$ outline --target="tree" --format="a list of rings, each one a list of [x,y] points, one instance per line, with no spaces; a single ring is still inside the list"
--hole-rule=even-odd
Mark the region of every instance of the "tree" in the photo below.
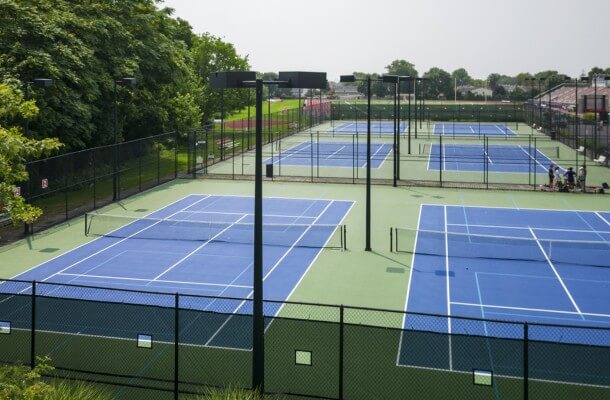
[[[33,122],[31,126],[32,137],[59,137],[69,150],[110,143],[114,140],[114,81],[122,77],[132,76],[138,79],[138,87],[130,92],[119,91],[119,139],[133,139],[177,128],[185,121],[184,117],[189,113],[187,120],[196,120],[193,106],[202,102],[201,83],[195,73],[189,51],[193,36],[190,26],[184,21],[173,19],[169,9],[157,10],[155,0],[135,0],[115,2],[91,0],[85,2],[65,0],[2,0],[0,4],[0,76],[8,76],[26,82],[38,77],[52,78],[55,84],[49,94],[37,99],[43,123]]]
[[[426,89],[426,95],[435,98],[442,94],[446,96],[453,93],[451,75],[446,71],[436,67],[433,67],[422,76],[430,80],[425,83]]]
[[[467,85],[471,83],[472,79],[471,77],[468,73],[464,68],[459,68],[452,72],[451,77],[454,82],[457,81],[457,86],[463,85]]]
[[[489,88],[490,88],[494,93],[500,84],[501,75],[496,73],[493,73],[489,75],[487,79]]]
[[[405,60],[395,60],[390,63],[386,68],[388,74],[393,75],[397,75],[414,77],[418,77],[418,73],[416,69],[415,70],[415,65]]]
[[[386,67],[387,73],[391,75],[407,76],[412,77],[419,77],[419,72],[415,69],[415,65],[405,60],[394,60]],[[400,89],[402,93],[407,93],[410,87],[408,82],[403,82]],[[386,89],[388,95],[392,95],[392,87],[388,86]]]
[[[16,81],[0,83],[0,143],[3,143],[0,147],[0,213],[6,213],[14,223],[22,222],[33,223],[42,215],[42,210],[25,203],[24,199],[15,192],[14,185],[28,180],[28,175],[25,167],[24,160],[48,155],[53,151],[58,149],[62,145],[55,139],[49,139],[37,140],[24,137],[20,127],[4,125],[6,121],[22,118],[33,119],[38,113],[38,108],[33,100],[25,101]]]
[[[590,78],[597,75],[601,75],[607,72],[602,68],[598,67],[594,67],[589,71],[588,76]],[[610,71],[610,68],[608,68],[609,69]]]
[[[194,62],[194,67],[198,74],[203,85],[203,94],[201,99],[200,106],[204,121],[208,121],[212,119],[216,116],[220,116],[221,106],[221,96],[223,97],[225,114],[242,109],[248,105],[248,90],[230,89],[226,89],[222,95],[220,90],[212,89],[209,85],[209,74],[216,71],[230,71],[249,70],[249,65],[247,57],[240,57],[232,44],[222,41],[221,39],[209,34],[204,34],[194,38],[191,52]],[[253,95],[249,97],[252,99]]]
[[[551,89],[560,84],[565,82],[564,76],[559,74],[557,71],[550,70],[548,71],[537,72],[534,76],[537,80],[543,78],[544,82],[541,86],[541,90],[543,91]]]

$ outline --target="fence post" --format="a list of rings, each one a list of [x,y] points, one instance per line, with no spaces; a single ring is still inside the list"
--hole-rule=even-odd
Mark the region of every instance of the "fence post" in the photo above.
[[[139,140],[138,143],[138,192],[142,192],[142,165],[143,145],[143,140]]]
[[[339,349],[339,400],[343,400],[344,396],[344,392],[343,388],[344,384],[344,378],[343,380],[344,374],[344,307],[342,303],[340,306],[340,325],[339,323],[340,328]]]
[[[31,369],[34,369],[36,365],[35,344],[36,322],[36,281],[32,281],[32,295],[31,300],[32,302],[31,315],[31,360],[30,365]]]
[[[175,293],[175,315],[174,346],[174,400],[179,400],[179,293]]]
[[[174,140],[174,179],[177,179],[178,175],[178,147],[180,132],[176,130]]]
[[[528,358],[529,346],[528,347],[529,326],[527,322],[524,325],[524,334],[523,341],[524,345],[523,350],[523,363],[524,361],[523,370],[523,375],[524,375],[523,379],[524,397],[523,395],[524,400],[528,400],[528,396],[529,366],[528,367],[529,362]]]
[[[97,182],[96,173],[96,165],[95,160],[96,156],[96,152],[94,150],[90,152],[91,154],[92,165],[93,175],[93,207],[94,211],[97,207],[96,202],[96,194],[97,196],[96,189]]]

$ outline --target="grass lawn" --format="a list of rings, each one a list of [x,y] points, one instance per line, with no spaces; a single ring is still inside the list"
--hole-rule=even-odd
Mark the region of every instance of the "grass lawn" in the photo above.
[[[280,112],[285,109],[290,109],[299,108],[299,99],[284,99],[280,101],[271,101],[271,114],[275,113]],[[234,120],[245,119],[248,117],[248,110],[249,109],[245,108],[235,113],[226,118],[226,121],[230,121]],[[267,101],[264,101],[263,108],[263,115],[267,115],[269,110],[268,103]],[[256,107],[252,106],[250,112],[250,117],[253,118],[255,117],[255,108]]]

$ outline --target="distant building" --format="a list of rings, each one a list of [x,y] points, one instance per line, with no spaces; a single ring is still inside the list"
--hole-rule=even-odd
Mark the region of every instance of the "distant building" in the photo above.
[[[491,89],[485,88],[477,88],[471,91],[474,95],[485,97],[486,95],[487,97],[491,97],[493,93]]]
[[[352,84],[333,82],[329,82],[330,89],[334,91],[335,95],[340,98],[357,98],[362,96],[362,93],[358,92],[356,85]]]

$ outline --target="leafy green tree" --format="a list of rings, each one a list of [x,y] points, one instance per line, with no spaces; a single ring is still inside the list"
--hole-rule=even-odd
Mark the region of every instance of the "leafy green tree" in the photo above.
[[[606,73],[606,72],[607,71],[602,68],[595,66],[597,67],[593,67],[588,73],[588,77],[590,77],[590,78],[597,75],[602,75]],[[610,70],[610,68],[607,69]]]
[[[565,82],[564,76],[558,73],[557,71],[550,70],[548,71],[537,72],[534,76],[537,80],[543,78],[544,80],[541,86],[542,91],[548,90],[560,84]]]
[[[398,75],[414,77],[418,77],[418,73],[416,69],[415,70],[415,65],[405,60],[395,60],[390,63],[386,68],[388,74],[394,75]]]
[[[393,60],[386,68],[388,74],[395,75],[415,77],[419,77],[418,71],[415,69],[415,65],[405,60]],[[408,82],[403,82],[405,83],[401,83],[401,93],[405,93],[409,91],[409,86]],[[391,87],[387,87],[388,94],[391,94],[392,90]]]
[[[489,75],[487,79],[488,85],[492,92],[496,91],[496,90],[500,84],[501,75],[496,73],[493,73]]]
[[[472,80],[471,76],[468,73],[465,68],[461,68],[454,70],[451,75],[451,77],[453,81],[457,81],[457,86],[470,84]]]
[[[50,92],[36,98],[41,117],[30,125],[32,137],[59,137],[69,150],[113,142],[115,100],[114,81],[125,76],[138,78],[139,85],[132,91],[120,90],[118,94],[119,139],[133,139],[180,127],[186,113],[192,113],[187,119],[192,120],[199,115],[193,113],[193,105],[199,105],[203,97],[200,80],[195,73],[189,49],[192,44],[192,30],[186,22],[172,18],[170,9],[157,9],[155,0],[135,0],[115,2],[92,0],[77,2],[66,0],[2,0],[0,4],[0,76],[12,77],[24,82],[40,77],[53,78],[54,85]],[[173,107],[185,107],[177,111]]]
[[[254,99],[254,94],[248,95],[247,90],[231,89],[224,90],[222,94],[220,90],[212,89],[209,85],[209,76],[212,72],[221,71],[244,71],[250,68],[247,57],[240,57],[232,44],[222,41],[221,39],[209,34],[193,37],[193,48],[190,50],[194,61],[194,67],[203,85],[203,94],[201,98],[200,107],[204,121],[208,121],[214,118],[220,116],[221,106],[221,96],[224,100],[224,104],[225,116],[233,111],[241,110],[248,105],[248,99]]]
[[[0,88],[0,213],[6,213],[14,223],[22,222],[33,223],[42,215],[42,210],[25,203],[24,199],[15,192],[15,185],[28,180],[28,176],[25,166],[25,160],[48,155],[61,147],[60,143],[54,139],[45,139],[39,140],[23,137],[21,126],[7,126],[4,122],[21,118],[33,119],[38,114],[38,109],[33,100],[25,101],[22,93],[15,82],[2,82]]]
[[[433,67],[422,76],[430,81],[425,82],[426,92],[426,96],[429,97],[435,98],[441,95],[441,94],[447,96],[453,93],[451,75],[446,71],[437,67]]]

